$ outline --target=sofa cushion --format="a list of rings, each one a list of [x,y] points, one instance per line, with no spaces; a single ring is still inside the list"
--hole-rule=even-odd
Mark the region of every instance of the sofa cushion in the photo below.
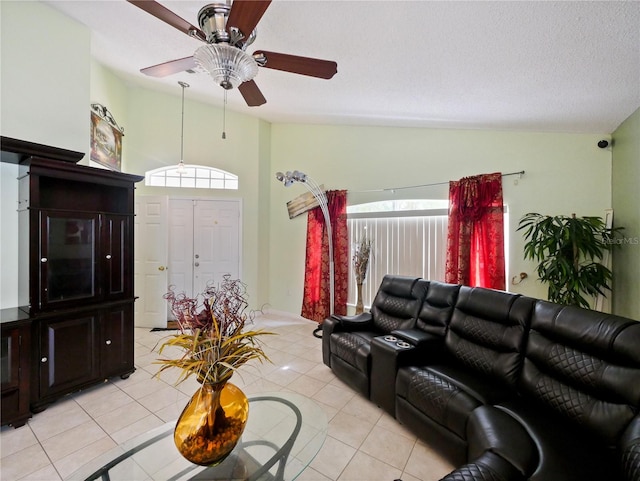
[[[640,323],[628,319],[593,311],[541,301],[536,304],[532,319],[531,330],[527,344],[525,361],[520,386],[525,395],[558,414],[570,422],[599,436],[608,445],[615,446],[621,435],[639,410],[640,398]]]
[[[485,404],[494,404],[513,397],[515,393],[508,386],[470,371],[465,367],[450,361],[449,363],[420,366],[413,366],[400,369],[396,385],[396,394],[435,422],[453,431],[459,436],[464,438],[468,418],[476,408]],[[444,359],[440,358],[439,363]]]
[[[370,366],[369,360],[371,340],[376,336],[371,332],[343,332],[341,333],[335,333],[331,335],[330,340],[331,351],[333,355],[338,357],[348,364],[355,367],[364,374],[369,374]]]
[[[375,297],[370,310],[373,319],[374,329],[380,334],[387,334],[396,329],[404,329],[413,327],[427,291],[430,282],[415,278],[400,276],[391,276],[387,275],[383,279],[379,289]]]
[[[524,346],[530,315],[536,300],[514,294],[482,288],[474,288],[463,286],[460,290],[457,301],[445,340],[445,344],[449,354],[468,369],[514,388],[522,366]]]
[[[436,334],[444,337],[450,321],[458,295],[460,289],[459,285],[430,281],[426,296],[419,312],[416,324],[416,328],[431,334]]]
[[[404,399],[413,407],[435,422],[452,431],[462,439],[465,435],[467,418],[474,409],[481,405],[480,401],[461,388],[454,382],[426,368],[412,367],[407,367],[399,370],[396,385],[396,395]]]
[[[515,392],[508,386],[503,383],[469,370],[466,366],[455,363],[455,360],[448,363],[427,366],[423,367],[436,375],[454,384],[474,398],[481,404],[495,404],[515,396]]]

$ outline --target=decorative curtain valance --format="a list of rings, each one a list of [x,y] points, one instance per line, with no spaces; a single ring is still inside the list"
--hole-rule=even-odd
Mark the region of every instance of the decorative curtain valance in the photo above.
[[[503,204],[502,189],[502,176],[499,172],[464,178],[450,183],[449,200],[449,215],[445,282],[505,290],[505,277]]]

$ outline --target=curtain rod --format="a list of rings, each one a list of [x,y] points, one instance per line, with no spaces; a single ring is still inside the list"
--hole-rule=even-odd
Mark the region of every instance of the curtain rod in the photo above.
[[[349,190],[348,193],[359,193],[382,192],[393,192],[397,190],[402,190],[411,189],[449,184],[449,180],[444,182],[417,185],[391,188],[376,189],[366,190],[361,190],[355,191]],[[521,176],[525,174],[524,170],[521,171],[502,174],[502,177],[515,175],[519,175]]]

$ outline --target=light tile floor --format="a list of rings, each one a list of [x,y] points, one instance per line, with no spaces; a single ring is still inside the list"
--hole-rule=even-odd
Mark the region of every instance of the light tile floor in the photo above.
[[[293,316],[272,313],[259,315],[255,320],[255,327],[277,332],[277,336],[264,337],[265,351],[273,362],[242,367],[232,380],[248,395],[262,392],[293,391],[314,399],[326,412],[329,423],[328,436],[320,452],[297,480],[305,481],[392,481],[397,478],[407,481],[436,481],[452,470],[451,466],[390,416],[337,379],[322,362],[321,340],[312,335],[315,323]],[[198,385],[190,379],[174,387],[178,372],[165,371],[159,380],[153,376],[157,371],[155,346],[172,331],[151,332],[143,328],[135,328],[135,363],[137,370],[126,381],[117,378],[81,392],[67,396],[31,418],[26,426],[16,429],[4,426],[0,433],[0,480],[5,481],[56,481],[65,479],[82,465],[119,444],[166,422],[175,420]]]

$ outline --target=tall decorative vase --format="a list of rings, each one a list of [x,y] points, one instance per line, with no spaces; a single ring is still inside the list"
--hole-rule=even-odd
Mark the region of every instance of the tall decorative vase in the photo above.
[[[192,397],[177,421],[174,433],[174,441],[181,455],[194,464],[205,466],[210,466],[219,464],[231,453],[241,436],[247,421],[249,406],[248,400],[244,393],[236,386],[228,382],[218,384],[204,383]]]
[[[357,301],[355,310],[355,314],[359,314],[363,313],[364,309],[363,300],[363,295],[362,291],[363,287],[363,283],[357,283]]]

